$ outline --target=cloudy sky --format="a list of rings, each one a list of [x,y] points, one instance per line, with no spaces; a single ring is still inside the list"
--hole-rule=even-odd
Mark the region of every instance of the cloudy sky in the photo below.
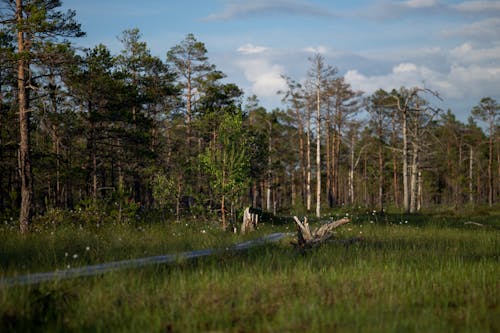
[[[266,108],[282,107],[276,92],[285,86],[280,74],[285,74],[301,81],[305,77],[309,66],[308,57],[316,53],[322,54],[330,65],[338,68],[340,75],[344,75],[354,88],[369,94],[379,88],[387,89],[418,86],[438,90],[445,101],[434,101],[442,108],[450,108],[462,120],[466,119],[472,107],[484,96],[491,96],[500,102],[500,1],[474,0],[469,1],[413,0],[398,1],[380,0],[370,1],[294,0],[146,0],[141,2],[132,0],[63,0],[64,7],[76,10],[78,19],[88,36],[78,41],[78,45],[90,47],[102,42],[117,53],[121,47],[116,37],[125,29],[139,28],[152,53],[164,59],[168,50],[190,33],[206,44],[211,62],[228,75],[228,80],[237,84],[249,95],[256,94]]]

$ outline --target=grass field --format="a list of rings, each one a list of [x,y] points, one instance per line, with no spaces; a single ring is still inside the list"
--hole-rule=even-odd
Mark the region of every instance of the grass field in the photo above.
[[[351,213],[353,224],[342,227],[337,236],[338,240],[362,236],[362,241],[351,244],[332,242],[302,253],[294,249],[287,240],[240,252],[137,269],[129,269],[96,276],[0,289],[0,332],[31,331],[70,332],[74,331],[131,332],[431,332],[500,332],[500,214],[497,210],[465,215],[448,212],[411,216],[396,214],[383,216],[369,212]],[[253,234],[243,236],[220,232],[214,224],[188,221],[181,223],[141,223],[121,225],[103,225],[47,224],[29,236],[22,236],[8,224],[0,228],[0,277],[75,267],[103,262],[205,248],[218,248],[273,232],[288,232],[294,229],[291,224],[265,225]],[[463,224],[470,221],[484,225]]]

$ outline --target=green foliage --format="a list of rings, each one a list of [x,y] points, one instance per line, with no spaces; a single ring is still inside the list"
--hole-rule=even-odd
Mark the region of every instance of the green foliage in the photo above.
[[[246,134],[243,129],[241,115],[224,114],[218,129],[216,141],[206,149],[204,153],[200,155],[200,160],[204,168],[211,177],[211,187],[218,197],[226,196],[229,200],[235,201],[247,187],[249,180],[249,171],[250,163],[246,148]]]
[[[164,173],[158,172],[153,175],[151,181],[152,192],[155,203],[164,209],[165,208],[173,205],[178,195],[175,182],[167,177]]]

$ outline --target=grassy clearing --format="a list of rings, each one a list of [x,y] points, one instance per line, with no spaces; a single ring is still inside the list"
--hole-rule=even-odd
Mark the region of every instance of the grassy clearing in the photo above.
[[[37,328],[48,331],[109,331],[188,332],[211,331],[246,332],[308,331],[315,332],[347,331],[382,332],[500,332],[500,220],[496,212],[474,216],[447,216],[443,214],[413,216],[393,215],[379,216],[368,211],[353,215],[354,223],[339,231],[339,239],[363,235],[364,241],[348,245],[333,242],[305,253],[297,253],[286,241],[237,253],[228,253],[214,257],[115,272],[93,277],[59,281],[0,290],[0,331],[30,331]],[[102,226],[98,229],[60,226],[52,230],[40,230],[37,234],[24,237],[6,228],[0,230],[1,271],[3,276],[107,261],[210,247],[221,247],[271,232],[287,231],[288,225],[262,227],[257,233],[244,237],[218,231],[214,226],[199,223],[137,225]],[[472,220],[486,225],[482,227],[463,224]]]

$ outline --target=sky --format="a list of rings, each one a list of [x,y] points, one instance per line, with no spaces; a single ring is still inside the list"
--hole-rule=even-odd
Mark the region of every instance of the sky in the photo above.
[[[281,75],[287,75],[298,81],[305,80],[310,65],[309,58],[318,53],[350,83],[353,89],[362,91],[369,95],[379,88],[390,90],[403,86],[427,88],[439,92],[442,101],[429,97],[431,103],[446,110],[450,109],[464,122],[482,97],[489,96],[500,102],[500,1],[474,0],[443,1],[439,0],[370,1],[296,0],[157,0],[63,0],[63,9],[73,9],[87,36],[75,41],[77,46],[92,47],[102,42],[117,54],[121,48],[118,37],[125,29],[138,28],[152,53],[165,61],[167,51],[183,40],[188,33],[193,33],[197,39],[205,44],[210,62],[227,75],[226,81],[236,83],[249,96],[255,93],[265,108],[284,107],[276,92],[286,87]]]

